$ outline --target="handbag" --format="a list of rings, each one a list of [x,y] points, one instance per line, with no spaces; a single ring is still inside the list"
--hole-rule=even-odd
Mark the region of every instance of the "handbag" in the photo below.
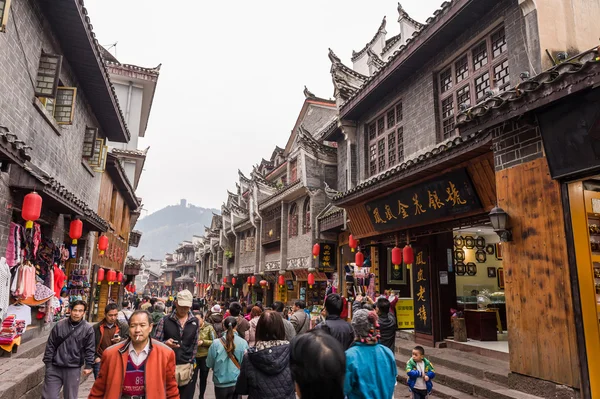
[[[187,364],[176,365],[175,375],[178,386],[184,386],[190,383],[192,379],[193,373],[193,366],[192,362]]]
[[[226,352],[230,360],[231,360],[238,370],[241,368],[240,364],[232,352]],[[224,338],[220,338],[220,340],[224,348],[226,348],[226,342]]]

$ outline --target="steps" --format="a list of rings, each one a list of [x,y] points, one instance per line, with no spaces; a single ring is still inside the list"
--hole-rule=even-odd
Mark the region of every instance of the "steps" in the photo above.
[[[434,365],[436,374],[432,396],[451,399],[464,399],[476,397],[492,399],[540,399],[541,397],[514,390],[508,388],[508,382],[509,369],[508,362],[471,353],[466,353],[451,349],[426,348],[426,356]],[[408,341],[396,340],[396,362],[399,369],[399,383],[406,384],[404,368],[407,360],[410,356],[414,343]]]

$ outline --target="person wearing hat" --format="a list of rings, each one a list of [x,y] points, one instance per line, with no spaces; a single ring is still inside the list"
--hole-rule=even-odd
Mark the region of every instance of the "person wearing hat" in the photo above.
[[[222,323],[224,318],[221,313],[221,309],[220,305],[216,304],[210,309],[210,312],[205,321],[212,325],[216,333],[216,337],[221,337],[224,331]]]
[[[379,344],[379,330],[378,317],[375,312],[364,309],[360,309],[353,314],[352,325],[355,336],[355,341],[350,348],[346,350],[346,371],[344,387],[344,393],[348,399],[362,399],[366,397],[373,399],[387,399],[393,397],[397,373],[397,368],[393,352],[388,348]],[[364,367],[365,364],[376,365],[376,367]],[[365,396],[368,391],[369,395]]]
[[[156,329],[155,339],[162,342],[169,347],[174,350],[176,357],[176,377],[179,389],[181,399],[192,399],[196,387],[190,383],[192,379],[199,332],[198,323],[197,319],[191,311],[193,299],[192,293],[188,290],[183,290],[178,293],[174,302],[175,309],[170,314],[163,317],[159,322]]]

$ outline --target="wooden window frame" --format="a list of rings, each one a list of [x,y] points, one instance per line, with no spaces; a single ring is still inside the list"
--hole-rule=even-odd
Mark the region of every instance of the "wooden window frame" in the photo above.
[[[84,134],[84,139],[82,151],[82,158],[88,160],[93,157],[94,153],[94,148],[96,141],[97,136],[98,138],[98,128],[97,128],[86,126],[86,128]],[[88,132],[92,132],[91,135],[92,135],[91,140],[91,146],[89,152],[90,153],[86,153],[86,144],[90,144],[90,141],[88,136]]]
[[[0,32],[3,32],[2,33],[6,31],[6,26],[8,22],[8,18],[10,10],[11,0],[0,0],[4,2],[4,8],[2,14],[0,14]]]
[[[310,233],[311,229],[311,213],[310,198],[306,198],[303,205],[303,234],[305,234]]]
[[[66,87],[60,86],[57,90],[56,97],[54,102],[54,106],[53,115],[56,121],[60,125],[68,125],[73,123],[75,106],[76,102],[77,88],[75,87]],[[69,105],[62,105],[58,104],[59,95],[61,91],[72,91],[72,102],[70,105],[70,113],[68,121],[60,121],[56,119],[56,113],[57,107],[62,107],[62,106],[66,107]]]
[[[296,203],[291,203],[290,206],[288,217],[288,237],[297,237],[298,235],[298,224],[299,218],[298,207]]]
[[[397,133],[400,128],[403,128],[403,106],[402,101],[399,101],[378,115],[365,125],[366,155],[367,175],[370,177],[382,172],[394,166],[403,161],[403,155],[400,157],[398,153],[398,138]],[[381,126],[382,120],[385,125],[384,129]]]
[[[510,87],[510,71],[507,63],[505,68],[500,70],[503,79],[508,78],[500,85],[496,84],[496,68],[508,62],[508,49],[506,41],[506,34],[504,25],[500,25],[478,39],[473,46],[454,57],[451,63],[438,72],[435,78],[437,87],[438,105],[438,118],[440,137],[442,141],[455,136],[457,132],[455,127],[456,117],[460,112],[460,105],[467,102],[458,102],[458,93],[468,87],[468,106],[471,107],[487,99],[486,95],[477,98],[476,81],[488,72],[488,86],[485,91],[496,89],[503,92]],[[487,62],[475,70],[474,63],[474,53],[484,42],[487,55]],[[497,41],[492,39],[500,33],[504,32],[504,42],[501,46],[502,51],[494,55],[494,45]],[[467,77],[462,73],[458,73],[457,65],[463,66],[465,56],[467,60]],[[446,76],[450,71],[450,87],[444,90],[446,86],[442,82],[442,77]],[[445,106],[450,100],[451,104],[451,113],[446,112]],[[460,75],[461,81],[457,80]]]
[[[298,177],[297,168],[297,159],[294,159],[290,161],[290,181],[289,183],[291,184],[297,181]]]
[[[36,87],[35,96],[41,98],[56,98],[59,86],[60,75],[62,66],[62,61],[63,57],[60,55],[42,52],[40,58],[38,66],[38,72],[36,76]],[[38,91],[37,82],[39,78],[53,78],[52,87],[52,93],[46,93]],[[56,68],[53,75],[43,73],[41,64],[49,58],[56,60]]]

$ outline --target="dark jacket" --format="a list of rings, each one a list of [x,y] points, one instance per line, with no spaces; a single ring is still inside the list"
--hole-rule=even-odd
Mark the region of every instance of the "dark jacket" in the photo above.
[[[354,340],[354,333],[352,327],[349,323],[342,319],[338,316],[334,315],[328,315],[325,321],[316,326],[315,329],[322,329],[328,333],[341,343],[344,349],[347,350],[352,344]]]
[[[223,315],[219,313],[212,313],[206,320],[208,323],[212,325],[216,333],[217,338],[218,337],[222,336],[222,335],[224,331],[222,323],[223,319]],[[243,339],[244,337],[240,335]]]
[[[395,337],[397,326],[396,319],[392,313],[388,313],[386,314],[380,315],[378,320],[380,328],[380,343],[387,347],[395,353]]]
[[[250,348],[243,358],[241,365],[240,374],[237,380],[235,392],[239,395],[248,395],[248,399],[296,399],[295,387],[289,366],[290,348],[289,343],[284,345],[276,346],[261,350],[254,348]]]
[[[78,368],[85,364],[85,369],[92,369],[95,358],[95,339],[93,326],[84,320],[73,326],[69,317],[58,322],[53,328],[48,339],[43,359],[44,364],[51,364],[59,367],[74,368]],[[67,339],[62,345],[61,343],[64,339],[74,328],[76,330]]]
[[[175,315],[175,311],[170,314],[162,318],[157,327],[156,336],[160,341],[164,342],[169,339],[178,340],[180,347],[172,350],[175,352],[177,365],[185,364],[194,362],[197,349],[197,343],[199,331],[198,320],[190,311],[183,329],[181,327]],[[161,322],[162,324],[162,332],[161,329]]]
[[[105,325],[103,320],[102,322],[97,323],[93,326],[95,337],[95,346],[96,356],[100,356],[97,351],[100,345],[100,342]],[[129,337],[129,330],[128,325],[121,321],[117,321],[117,332],[123,340]]]

